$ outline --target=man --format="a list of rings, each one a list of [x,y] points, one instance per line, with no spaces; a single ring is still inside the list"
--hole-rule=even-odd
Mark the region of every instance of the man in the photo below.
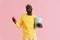
[[[32,6],[28,4],[27,6],[26,4],[26,12],[28,12],[20,17],[20,21],[18,23],[14,17],[12,17],[13,22],[17,25],[18,28],[22,27],[23,24],[23,40],[37,40],[36,33],[36,29],[34,28],[36,16],[33,14],[32,13]],[[42,24],[37,23],[39,24],[36,25],[40,27],[41,26],[42,28]]]

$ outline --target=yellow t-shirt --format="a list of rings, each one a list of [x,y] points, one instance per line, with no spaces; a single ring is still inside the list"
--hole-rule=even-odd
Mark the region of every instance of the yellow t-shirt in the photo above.
[[[16,23],[17,27],[20,28],[23,24],[23,29],[22,27],[23,31],[23,35],[26,36],[32,36],[36,34],[36,29],[34,29],[34,18],[36,18],[36,16],[32,14],[31,16],[30,16],[26,14],[25,14],[20,17],[20,21]]]

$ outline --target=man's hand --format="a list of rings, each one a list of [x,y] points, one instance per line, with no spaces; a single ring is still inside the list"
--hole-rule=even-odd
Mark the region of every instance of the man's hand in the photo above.
[[[43,27],[41,23],[37,23],[37,25],[40,29],[41,28]]]
[[[12,19],[12,20],[16,25],[16,20],[13,16]]]

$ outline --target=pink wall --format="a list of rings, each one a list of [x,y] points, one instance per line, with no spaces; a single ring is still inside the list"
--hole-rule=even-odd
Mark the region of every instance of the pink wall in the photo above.
[[[0,0],[0,40],[22,40],[22,29],[18,29],[14,24],[11,19],[13,16],[17,19],[18,22],[20,16],[25,13],[26,13],[25,8],[26,3],[27,4],[31,4],[33,7],[33,13],[34,13],[38,16],[42,17],[43,21],[43,26],[45,26],[41,29],[37,29],[37,34],[38,40],[60,40],[60,30],[59,32],[60,28],[60,18],[59,20],[60,14],[60,1],[58,0]]]

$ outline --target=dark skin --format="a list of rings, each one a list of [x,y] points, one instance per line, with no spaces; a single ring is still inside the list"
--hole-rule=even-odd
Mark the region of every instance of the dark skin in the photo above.
[[[41,23],[37,23],[36,25],[40,28],[42,28],[43,27]]]
[[[30,5],[26,5],[26,9],[27,15],[31,16],[32,14],[32,6]],[[15,25],[17,21],[16,20],[13,16],[12,18],[12,22],[13,21]],[[39,23],[36,25],[40,28],[42,28],[42,24],[40,23]]]
[[[31,16],[32,14],[32,6],[31,5],[27,5],[26,8],[27,15]]]
[[[16,20],[13,16],[12,18],[12,22],[13,21],[15,25],[17,21]]]

